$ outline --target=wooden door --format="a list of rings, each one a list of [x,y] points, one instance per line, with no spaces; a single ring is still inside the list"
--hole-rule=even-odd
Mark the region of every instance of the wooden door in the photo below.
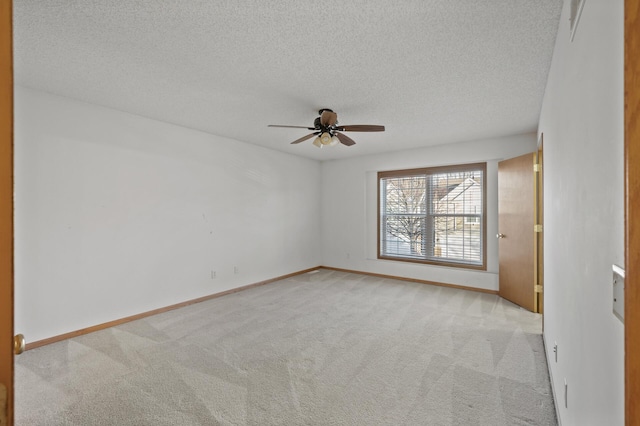
[[[535,153],[531,153],[522,156],[502,161],[498,164],[498,198],[499,232],[497,236],[499,241],[499,295],[508,300],[533,312],[537,312],[537,299],[535,291],[535,279],[536,271],[535,258],[536,254],[534,233],[535,217],[534,205],[535,201],[535,182],[534,175]]]
[[[624,153],[625,163],[625,324],[625,417],[627,426],[640,425],[640,338],[640,268],[640,89],[640,0],[625,0],[625,149]]]
[[[0,425],[13,425],[13,420],[13,269],[13,98],[12,43],[12,2],[8,0],[1,0],[0,5],[0,402]]]

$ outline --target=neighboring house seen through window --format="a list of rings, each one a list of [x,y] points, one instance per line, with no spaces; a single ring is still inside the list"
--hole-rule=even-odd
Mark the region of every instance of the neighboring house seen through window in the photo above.
[[[485,213],[486,185],[485,181],[486,163],[381,172],[378,173],[379,213],[379,258],[419,262],[425,263],[481,269],[486,270],[486,226]]]

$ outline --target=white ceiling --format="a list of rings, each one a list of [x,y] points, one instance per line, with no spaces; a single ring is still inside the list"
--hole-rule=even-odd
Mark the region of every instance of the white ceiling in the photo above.
[[[348,1],[254,0],[14,0],[15,83],[313,159],[324,160],[536,131],[563,0],[352,0]],[[303,129],[267,128],[268,123],[311,126],[320,107],[334,108],[341,124],[385,124],[385,133],[348,133],[357,145],[315,148],[309,140],[294,146],[290,142],[310,132]]]

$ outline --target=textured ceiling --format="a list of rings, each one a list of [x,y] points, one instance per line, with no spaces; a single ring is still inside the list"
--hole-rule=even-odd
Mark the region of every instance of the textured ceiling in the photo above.
[[[355,0],[351,1],[177,0],[14,0],[15,79],[18,84],[314,159],[325,160],[535,131],[537,124],[563,0]],[[320,107],[334,108],[341,124],[385,124],[385,133],[348,133],[357,145],[315,148],[309,140],[298,145],[288,143],[310,132],[303,129],[268,128],[267,124],[311,125]]]

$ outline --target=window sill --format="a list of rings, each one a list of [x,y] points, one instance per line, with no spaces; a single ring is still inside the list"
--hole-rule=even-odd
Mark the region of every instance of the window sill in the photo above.
[[[408,263],[451,268],[460,269],[467,269],[481,271],[486,271],[487,269],[486,265],[481,265],[467,264],[455,262],[450,262],[436,261],[415,259],[396,257],[378,256],[376,260],[389,261]]]

